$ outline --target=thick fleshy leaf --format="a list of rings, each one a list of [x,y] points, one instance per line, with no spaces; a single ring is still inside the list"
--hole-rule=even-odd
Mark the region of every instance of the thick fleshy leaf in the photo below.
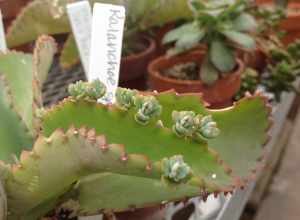
[[[60,60],[60,65],[64,68],[66,69],[71,67],[76,64],[80,61],[80,59],[76,43],[73,35],[71,33],[68,38],[64,45],[63,49],[61,53]]]
[[[185,34],[189,33],[193,34],[195,32],[199,31],[198,27],[192,22],[193,23],[188,23],[181,26],[173,30],[172,30],[165,35],[163,39],[163,43],[166,44],[171,43],[178,40],[184,36]]]
[[[235,30],[243,32],[244,31],[255,31],[256,27],[257,29],[257,24],[255,19],[252,15],[245,13],[244,13],[239,16],[238,16],[234,22],[233,27]]]
[[[49,138],[40,137],[35,144],[32,152],[22,152],[19,166],[13,166],[10,173],[5,180],[9,206],[10,218],[21,218],[30,213],[30,211],[45,203],[48,203],[49,200],[58,199],[62,194],[67,192],[79,179],[94,173],[111,172],[128,175],[144,177],[151,179],[160,179],[161,175],[159,165],[153,165],[151,171],[147,171],[147,166],[150,162],[144,155],[130,155],[125,153],[123,145],[110,144],[106,143],[105,136],[96,136],[93,130],[82,129],[78,131],[74,129],[70,129],[65,133],[60,130],[55,131]],[[101,150],[101,147],[106,147],[108,150]]]
[[[62,128],[66,130],[73,125],[78,128],[84,126],[96,129],[97,134],[104,134],[110,143],[120,143],[124,144],[128,153],[137,154],[145,154],[154,162],[160,161],[161,159],[175,155],[182,155],[187,163],[193,168],[194,172],[206,180],[211,182],[211,173],[209,167],[213,166],[214,168],[224,179],[219,179],[214,184],[224,187],[231,182],[225,174],[223,168],[214,162],[204,143],[200,143],[190,140],[177,137],[170,129],[164,128],[159,128],[154,121],[147,125],[142,126],[134,120],[135,110],[127,112],[120,110],[115,107],[108,109],[98,104],[89,103],[84,101],[72,102],[72,100],[67,100],[44,117],[43,124],[44,135],[49,136],[56,128]],[[116,127],[118,127],[118,132],[116,132]],[[154,135],[157,138],[153,139]],[[202,155],[200,158],[198,155]]]
[[[198,31],[189,32],[185,33],[176,43],[176,47],[181,48],[184,50],[188,50],[193,48],[198,45],[199,45],[200,42],[205,35],[205,32],[200,30],[196,30]]]
[[[222,110],[210,110],[203,112],[203,104],[199,100],[197,103],[195,98],[192,106],[190,95],[176,95],[172,91],[156,95],[158,100],[165,100],[161,101],[164,111],[160,118],[167,127],[172,126],[172,120],[167,116],[176,108],[170,100],[176,100],[176,106],[183,106],[189,103],[187,110],[202,114],[211,114],[221,130],[221,135],[213,140],[208,141],[209,146],[215,149],[221,156],[225,163],[230,165],[234,175],[246,179],[249,175],[251,170],[255,170],[257,161],[262,155],[261,151],[262,147],[266,142],[268,138],[267,133],[271,123],[269,117],[271,109],[267,106],[265,98],[260,96],[247,97],[238,102],[232,107]]]
[[[33,125],[33,116],[36,108],[42,106],[41,93],[42,86],[47,77],[49,68],[51,66],[56,49],[56,46],[53,39],[47,36],[42,36],[37,40],[36,47],[34,51],[34,55],[11,51],[0,55],[0,71],[6,78],[8,86],[11,91],[12,103],[17,114],[21,116],[21,118],[24,122],[32,135],[36,132]]]
[[[42,0],[36,0],[31,2],[22,10],[20,14],[17,18],[12,24],[8,31],[7,36],[7,42],[9,47],[15,47],[27,43],[34,41],[41,35],[46,34],[57,34],[70,32],[70,27],[68,18],[66,12],[65,5],[71,1],[67,0],[48,1]]]
[[[222,33],[229,39],[233,42],[237,44],[245,49],[250,50],[254,50],[256,46],[256,43],[254,39],[248,35],[240,32],[234,31],[223,31]]]
[[[0,122],[1,120],[0,127],[0,141],[1,145],[0,150],[0,160],[8,161],[12,160],[12,155],[19,155],[23,149],[29,149],[32,145],[32,138],[29,133],[30,133],[26,126],[18,114],[14,110],[14,108],[8,85],[3,75],[0,75]]]
[[[32,89],[33,75],[33,60],[32,55],[22,53],[14,52],[8,52],[8,53],[0,55],[0,72],[5,75],[8,85],[11,91],[12,101],[16,111],[21,117],[24,122],[30,131],[32,131],[32,116],[33,93]]]
[[[49,71],[51,66],[52,65],[54,56],[57,50],[57,47],[54,39],[51,37],[44,35],[40,37],[39,37],[37,41],[36,40],[35,48],[33,54],[33,80],[32,84],[33,96],[33,114],[34,114],[37,108],[41,108],[43,106],[42,95],[42,87],[48,76]]]
[[[218,40],[216,40],[212,42],[210,47],[209,50],[209,55],[211,63],[217,68],[220,72],[225,73],[232,71],[235,67],[236,66],[236,62],[233,50],[222,41]],[[208,69],[211,71],[211,68]]]
[[[213,84],[217,81],[219,77],[219,73],[217,69],[213,66],[208,57],[206,57],[203,61],[202,65],[201,66],[200,77],[203,82],[208,85],[212,85]]]
[[[69,98],[45,113],[42,120],[44,137],[40,137],[35,144],[32,152],[23,152],[18,166],[13,166],[10,174],[5,178],[7,193],[9,200],[9,210],[13,219],[17,218],[36,219],[70,199],[78,209],[75,210],[77,215],[88,215],[111,210],[118,211],[158,204],[165,201],[174,201],[201,195],[206,199],[207,193],[231,192],[234,186],[242,186],[244,182],[238,182],[249,176],[260,155],[261,147],[266,140],[265,133],[269,125],[268,116],[268,111],[262,98],[257,96],[243,100],[231,108],[215,111],[206,109],[198,95],[177,95],[173,93],[154,94],[164,110],[161,115],[142,125],[135,120],[138,106],[123,110],[116,106],[106,106],[88,100]],[[211,114],[223,133],[213,141],[207,141],[215,149],[221,152],[221,157],[211,148],[207,146],[206,141],[190,138],[183,138],[176,135],[172,130],[173,125],[172,116],[174,110],[181,111],[191,111],[203,115]],[[163,173],[162,160],[175,155],[182,155],[185,162],[192,168],[191,178],[179,183],[173,183],[162,178]],[[221,162],[228,161],[236,167],[230,168]],[[246,135],[252,130],[250,140]],[[242,149],[247,153],[240,157]],[[255,120],[246,115],[255,115]],[[231,177],[231,171],[235,178]],[[121,145],[110,143],[121,143]]]
[[[109,210],[111,208],[111,204],[114,204],[114,211],[118,212],[128,209],[128,204],[132,204],[131,208],[148,207],[155,205],[172,201],[178,201],[185,197],[192,197],[196,194],[201,193],[198,187],[189,185],[183,186],[170,185],[158,180],[151,180],[148,178],[127,176],[107,173],[88,177],[79,183],[76,189],[76,196],[72,199],[78,200],[83,214],[88,213],[95,214],[99,213],[99,207]],[[118,192],[116,193],[108,194],[107,192]],[[140,196],[133,196],[137,194],[137,191]]]

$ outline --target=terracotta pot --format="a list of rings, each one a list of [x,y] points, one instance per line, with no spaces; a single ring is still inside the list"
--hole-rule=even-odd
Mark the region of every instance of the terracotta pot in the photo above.
[[[214,84],[210,86],[205,85],[201,80],[181,80],[173,79],[166,77],[162,76],[161,71],[162,70],[170,68],[175,65],[190,62],[197,62],[201,65],[199,62],[201,62],[205,54],[204,51],[194,51],[178,56],[169,58],[165,57],[160,57],[154,61],[149,65],[148,70],[150,74],[149,79],[150,88],[154,90],[160,91],[164,91],[172,89],[180,93],[202,93],[204,100],[213,106],[218,106],[223,107],[223,104],[227,105],[227,104],[231,103],[232,98],[238,91],[240,87],[241,83],[241,73],[244,69],[244,63],[239,59],[237,59],[238,67],[233,73],[229,73],[224,77],[220,79]]]
[[[154,40],[148,37],[144,36],[140,38],[142,39],[141,40],[147,47],[145,50],[139,53],[130,55],[122,58],[121,61],[120,80],[120,84],[121,86],[129,88],[144,89],[146,88],[146,82],[145,78],[147,71],[147,67],[153,58],[155,54],[156,48],[156,44]],[[136,79],[139,83],[140,84],[135,84],[134,82]]]
[[[296,2],[292,3],[289,3],[288,8],[288,17],[281,23],[280,27],[287,32],[286,36],[283,38],[283,42],[284,44],[288,44],[293,42],[298,38],[300,37],[300,3],[294,3]],[[299,11],[294,11],[294,10],[298,10]]]

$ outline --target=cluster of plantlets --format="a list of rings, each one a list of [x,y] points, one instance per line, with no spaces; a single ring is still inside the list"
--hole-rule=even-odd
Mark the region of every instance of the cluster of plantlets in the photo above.
[[[38,42],[34,55],[12,52],[0,56],[2,78],[0,82],[1,152],[0,174],[1,184],[0,199],[1,219],[37,219],[45,216],[54,218],[84,216],[102,213],[109,213],[162,204],[201,195],[204,201],[209,194],[231,193],[237,187],[244,187],[253,177],[261,160],[261,148],[268,139],[266,133],[270,126],[269,116],[270,108],[266,106],[266,100],[258,95],[248,97],[237,102],[233,107],[216,111],[206,108],[199,95],[179,95],[173,92],[159,93],[144,93],[120,88],[117,92],[115,105],[104,105],[96,101],[105,94],[105,86],[99,80],[90,83],[79,82],[69,87],[70,96],[55,106],[35,114],[37,108],[41,108],[41,85],[45,79],[55,51],[54,41],[47,37],[42,37]],[[14,160],[9,159],[15,154]],[[25,80],[19,80],[23,75]]]

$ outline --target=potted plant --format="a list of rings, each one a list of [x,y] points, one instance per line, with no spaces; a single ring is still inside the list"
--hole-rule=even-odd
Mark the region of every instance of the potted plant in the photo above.
[[[269,48],[268,55],[268,64],[262,72],[258,72],[253,69],[247,69],[242,75],[242,82],[240,92],[235,96],[235,100],[239,100],[244,97],[246,93],[254,94],[258,89],[268,94],[268,97],[271,102],[276,103],[280,102],[283,92],[294,92],[298,94],[299,91],[295,84],[296,79],[300,76],[300,66],[299,62],[300,56],[299,52],[300,46],[300,42],[298,39],[296,42],[289,44],[287,48],[279,45],[281,44],[274,44]]]
[[[245,12],[247,5],[247,1],[237,1],[233,3],[229,3],[225,1],[220,2],[216,1],[207,2],[191,1],[190,7],[194,14],[194,20],[181,26],[167,34],[163,40],[166,44],[175,42],[175,47],[168,52],[168,56],[161,57],[152,62],[149,66],[149,82],[152,89],[160,91],[168,90],[173,88],[178,92],[199,92],[203,93],[204,100],[213,105],[221,105],[230,103],[232,98],[240,87],[240,75],[244,68],[244,64],[236,55],[236,51],[241,49],[249,51],[255,49],[255,40],[248,33],[257,27],[255,20],[251,15]],[[205,47],[198,48],[202,45],[205,45]]]
[[[295,41],[296,39],[300,37],[300,26],[298,23],[300,17],[299,13],[300,5],[299,1],[295,0],[278,0],[274,1],[270,0],[268,1],[257,1],[257,2],[260,6],[269,7],[280,7],[286,10],[286,19],[283,20],[280,25],[280,28],[286,32],[286,34],[282,40],[286,45]]]
[[[62,41],[60,61],[62,67],[66,69],[78,63],[79,61],[79,56],[74,38],[72,34],[70,34],[71,30],[65,8],[68,1],[61,1],[54,5],[52,0],[49,0],[42,2],[38,0],[34,0],[24,8],[15,21],[10,27],[7,34],[7,38],[8,46],[11,48],[25,44],[34,41],[40,34],[49,34],[59,36],[60,41]],[[139,88],[140,89],[145,89],[145,78],[147,69],[147,65],[150,61],[155,53],[156,47],[155,41],[141,31],[141,17],[145,15],[146,9],[152,5],[147,1],[140,1],[133,4],[131,1],[127,6],[128,12],[125,33],[123,56],[121,62],[121,68],[120,81],[122,86]],[[120,4],[124,2],[120,0],[97,0],[90,3],[99,2]],[[36,17],[42,18],[37,20]]]
[[[241,56],[246,64],[246,66],[256,70],[261,73],[265,68],[271,55],[270,54],[270,50],[275,47],[284,48],[280,40],[284,34],[280,29],[280,24],[285,17],[285,13],[283,9],[278,7],[274,8],[264,7],[260,7],[256,4],[253,8],[252,6],[250,12],[256,19],[257,23],[257,28],[255,33],[256,45],[257,45],[255,51],[248,53],[241,53]]]
[[[259,166],[257,161],[261,161],[261,148],[267,140],[267,133],[270,126],[269,116],[270,110],[263,97],[257,95],[241,100],[234,107],[216,111],[206,108],[198,95],[177,95],[173,92],[142,94],[136,91],[121,88],[117,91],[115,104],[107,106],[97,102],[106,92],[104,85],[99,81],[88,83],[80,81],[69,87],[70,97],[48,109],[41,109],[41,86],[51,63],[55,50],[52,39],[44,37],[38,41],[34,55],[11,51],[0,56],[1,69],[0,92],[0,139],[1,143],[0,154],[1,159],[0,168],[0,220],[15,219],[67,219],[104,213],[109,218],[113,213],[156,205],[160,206],[172,201],[178,201],[195,196],[201,196],[205,200],[210,193],[216,194],[232,192],[236,188],[245,186],[253,176]],[[15,160],[10,159],[12,154],[16,155]],[[131,219],[127,212],[126,220]]]

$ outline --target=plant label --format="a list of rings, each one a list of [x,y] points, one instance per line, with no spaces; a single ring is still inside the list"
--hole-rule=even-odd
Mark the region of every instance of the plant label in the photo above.
[[[67,5],[67,11],[70,21],[72,29],[79,52],[82,64],[86,74],[88,74],[89,70],[89,60],[90,52],[91,36],[92,16],[92,12],[91,7],[88,1],[81,1],[79,2],[71,3]]]
[[[0,51],[5,53],[7,50],[7,46],[6,42],[5,33],[4,27],[3,18],[1,10],[0,11]]]
[[[118,85],[119,80],[122,45],[124,27],[125,19],[125,8],[121,6],[107,4],[95,3],[93,11],[92,28],[91,45],[90,64],[89,69],[88,80],[91,81],[96,79],[100,79],[107,87],[107,93],[105,97],[99,101],[105,104],[113,103],[115,99],[115,95]]]

